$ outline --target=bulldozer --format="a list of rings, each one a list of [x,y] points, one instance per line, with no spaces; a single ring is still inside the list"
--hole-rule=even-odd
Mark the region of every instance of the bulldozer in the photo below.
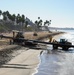
[[[73,44],[65,39],[60,39],[60,41],[53,40],[55,41],[53,41],[54,45],[53,43],[53,49],[58,49],[59,46],[60,48],[61,46],[62,50],[67,50],[71,47],[69,46]],[[58,45],[55,45],[56,44]]]

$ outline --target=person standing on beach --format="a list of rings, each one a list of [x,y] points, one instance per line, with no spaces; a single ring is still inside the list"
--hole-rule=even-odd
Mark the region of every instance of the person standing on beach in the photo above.
[[[52,37],[51,35],[49,42],[52,42]]]

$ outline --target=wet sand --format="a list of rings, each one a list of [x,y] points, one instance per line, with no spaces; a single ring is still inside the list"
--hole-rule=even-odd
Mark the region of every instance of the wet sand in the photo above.
[[[38,56],[41,54],[42,50],[41,49],[36,49],[36,50],[35,49],[30,49],[25,47],[24,48],[22,48],[20,46],[17,46],[18,49],[15,49],[15,47],[14,48],[12,47],[13,49],[9,48],[9,50],[8,49],[6,49],[6,46],[2,48],[1,50],[3,49],[4,51],[2,51],[3,53],[0,53],[1,56],[0,56],[2,58],[4,57],[3,61],[1,60],[1,64],[0,64],[0,75],[4,75],[5,74],[5,75],[32,75],[32,73],[34,73],[35,69],[39,63],[39,59]],[[57,35],[61,33],[58,33],[56,34],[56,33],[49,33],[49,34],[47,34],[45,33],[45,34],[43,34],[43,36],[40,37],[40,39],[42,39],[42,37],[44,38],[45,37],[46,38],[47,36],[51,36],[52,35],[54,36],[54,35]],[[32,39],[39,39],[38,37],[39,37],[40,35],[38,37],[33,37]],[[5,50],[8,50],[5,52]],[[6,56],[9,58],[6,58]],[[29,37],[30,40],[31,38]],[[19,49],[18,47],[20,47]],[[3,48],[5,48],[5,50]],[[6,55],[5,57],[4,55]],[[6,52],[8,52],[6,53]],[[3,54],[1,55],[1,54]],[[5,61],[4,60],[5,59]],[[29,34],[29,33],[28,33]],[[31,35],[31,34],[30,34]],[[28,35],[29,36],[29,35]],[[7,47],[8,48],[8,47]],[[2,55],[3,55],[3,56]],[[1,56],[2,56],[2,57]],[[3,62],[3,63],[2,63]]]

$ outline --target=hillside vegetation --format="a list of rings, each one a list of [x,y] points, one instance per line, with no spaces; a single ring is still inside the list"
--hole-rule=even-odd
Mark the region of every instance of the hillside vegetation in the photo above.
[[[20,15],[21,14],[14,15],[16,14],[10,14],[9,11],[4,11],[4,12],[0,10],[0,18],[1,16],[4,18],[0,19],[0,32],[5,32],[15,30],[17,30],[22,31],[20,30],[27,31],[37,31],[41,30],[41,27],[44,26],[49,26],[51,24],[51,20],[48,21],[47,19],[44,23],[43,20],[39,17],[38,16],[38,20],[37,20],[33,23],[29,18],[25,17],[25,15],[24,14]]]

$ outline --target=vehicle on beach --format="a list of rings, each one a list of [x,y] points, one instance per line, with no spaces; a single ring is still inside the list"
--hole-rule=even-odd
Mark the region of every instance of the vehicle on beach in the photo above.
[[[64,50],[68,50],[70,47],[74,47],[74,45],[72,45],[72,43],[67,41],[66,39],[60,39],[60,41],[56,41],[55,39],[52,43],[51,41],[47,42],[39,40],[35,40],[25,39],[25,38],[22,32],[17,32],[13,32],[13,37],[8,36],[0,35],[1,38],[6,38],[10,39],[10,44],[15,44],[25,46],[25,45],[30,46],[35,46],[39,44],[37,43],[44,44],[48,44],[53,46],[53,49],[58,49],[58,47],[61,47],[63,51]],[[16,33],[16,35],[14,34]]]
[[[53,49],[58,49],[58,47],[61,47],[63,51],[64,50],[68,50],[72,44],[73,43],[69,42],[65,39],[60,39],[60,41],[53,40],[55,41],[53,41],[54,45],[53,43]],[[56,44],[57,44],[57,45],[56,46]]]
[[[24,39],[26,38],[24,37],[23,32],[19,31],[13,31],[13,37],[8,36],[0,35],[1,38],[6,38],[10,39],[10,44],[14,44],[23,45],[24,46],[25,45],[32,46],[33,44],[33,46],[37,45],[37,43],[32,41],[28,39]]]

